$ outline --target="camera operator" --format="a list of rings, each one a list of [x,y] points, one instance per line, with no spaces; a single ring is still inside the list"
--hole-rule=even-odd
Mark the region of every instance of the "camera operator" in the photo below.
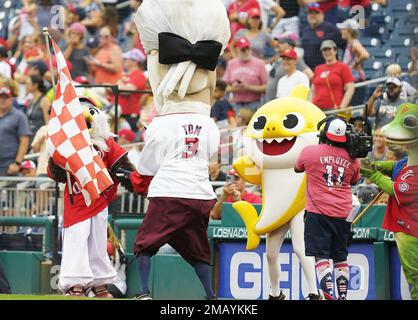
[[[228,172],[226,179],[226,183],[223,188],[221,197],[216,203],[212,210],[211,215],[211,219],[221,219],[222,204],[225,202],[229,202],[230,203],[238,201],[246,201],[253,204],[261,204],[262,202],[261,197],[249,192],[245,188],[245,182],[233,169]]]
[[[400,98],[402,90],[402,81],[395,77],[391,77],[386,80],[386,90],[383,85],[379,85],[375,90],[368,100],[366,106],[367,116],[376,116],[375,125],[375,130],[379,129],[393,120],[397,109],[400,105],[407,102]]]
[[[333,294],[332,270],[329,259],[334,261],[334,271],[338,292],[338,299],[345,300],[347,296],[347,291],[349,276],[349,270],[347,262],[347,250],[351,224],[346,220],[352,209],[352,195],[350,185],[354,185],[360,178],[360,161],[350,156],[347,145],[347,123],[342,119],[335,117],[325,118],[325,128],[320,134],[320,144],[304,147],[295,165],[295,172],[305,172],[307,179],[305,223],[305,255],[314,256],[316,261],[316,269],[317,277],[325,298],[332,301],[337,296]]]

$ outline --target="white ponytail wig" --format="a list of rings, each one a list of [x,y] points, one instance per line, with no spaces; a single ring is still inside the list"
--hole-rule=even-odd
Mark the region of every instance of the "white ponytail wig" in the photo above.
[[[168,32],[176,34],[186,39],[193,44],[198,41],[207,40],[219,41],[222,45],[221,55],[230,37],[230,26],[225,7],[221,0],[144,0],[137,12],[135,18],[135,22],[139,31],[142,44],[148,55],[154,50],[159,50],[158,34],[162,32]],[[188,92],[190,83],[196,71],[196,64],[191,61],[186,61],[168,66],[168,71],[154,92],[154,98],[158,110],[162,107],[164,101],[177,89],[177,94],[182,100]],[[204,81],[203,87],[207,87],[207,76]],[[154,83],[150,77],[150,79],[151,85]]]

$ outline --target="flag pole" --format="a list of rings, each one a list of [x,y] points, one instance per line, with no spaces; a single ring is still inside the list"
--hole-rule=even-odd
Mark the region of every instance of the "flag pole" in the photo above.
[[[54,94],[56,91],[56,85],[55,78],[53,70],[52,57],[51,52],[49,39],[50,37],[47,26],[43,28],[43,33],[45,37],[46,46],[49,60],[50,71],[52,86],[53,86]],[[70,175],[68,171],[66,171],[67,187],[69,194],[70,199],[70,203],[73,204],[74,203],[73,198],[73,191],[71,186],[71,182]]]

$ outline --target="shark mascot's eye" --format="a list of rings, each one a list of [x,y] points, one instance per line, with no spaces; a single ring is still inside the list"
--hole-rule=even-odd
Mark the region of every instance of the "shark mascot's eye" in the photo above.
[[[265,116],[259,116],[253,124],[254,129],[257,130],[263,130],[266,124],[267,120]]]
[[[90,107],[89,109],[89,113],[93,116],[97,114],[99,114],[99,113],[98,109],[94,107]]]
[[[418,123],[417,118],[413,115],[408,115],[404,118],[403,123],[406,128],[416,128],[418,127]]]
[[[285,129],[292,132],[296,132],[300,130],[305,126],[305,122],[303,117],[301,114],[297,113],[293,112],[295,113],[289,113],[284,117],[283,121],[283,125]]]

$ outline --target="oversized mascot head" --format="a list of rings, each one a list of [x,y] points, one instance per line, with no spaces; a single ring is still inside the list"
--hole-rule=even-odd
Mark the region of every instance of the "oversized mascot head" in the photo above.
[[[305,146],[316,144],[318,143],[318,136],[317,123],[326,116],[318,107],[307,101],[308,90],[302,84],[295,87],[289,97],[282,98],[273,100],[262,106],[253,116],[246,130],[244,140],[245,150],[246,154],[250,156],[259,168],[268,169],[278,169],[293,168],[296,161],[300,153]]]
[[[86,121],[87,127],[89,129],[90,137],[92,142],[99,150],[104,151],[108,151],[108,147],[105,141],[110,138],[116,136],[110,131],[109,120],[108,115],[99,108],[97,106],[93,99],[89,97],[79,97],[80,103],[82,107],[83,111],[83,115]]]
[[[138,28],[143,46],[148,56],[148,68],[149,78],[157,110],[161,114],[184,112],[192,112],[210,115],[210,101],[216,82],[215,68],[219,56],[223,51],[230,37],[229,22],[224,4],[219,0],[144,0],[136,13],[135,22]]]

